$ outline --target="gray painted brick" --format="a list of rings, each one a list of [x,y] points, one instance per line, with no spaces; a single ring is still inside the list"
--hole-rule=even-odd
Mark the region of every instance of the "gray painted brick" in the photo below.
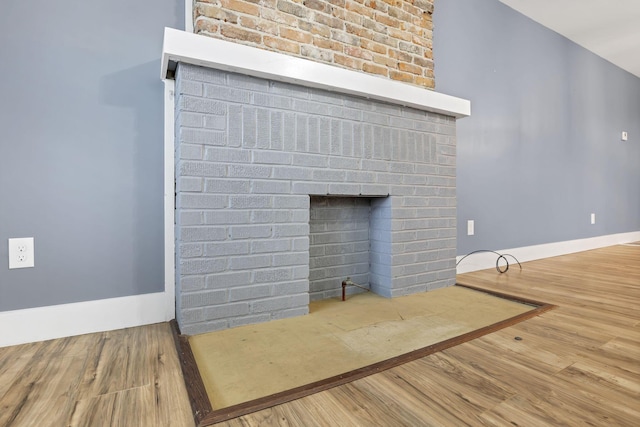
[[[268,149],[271,143],[270,138],[270,114],[269,110],[265,109],[257,109],[256,136],[257,140],[256,143],[256,147],[262,149]]]
[[[178,84],[176,86],[176,93],[182,95],[191,95],[200,97],[203,93],[203,84],[200,82],[187,80],[185,79],[180,79]]]
[[[238,147],[242,146],[243,136],[243,111],[242,106],[233,104],[228,106],[228,136],[227,140],[229,146],[234,147]]]
[[[206,116],[204,114],[187,112],[183,111],[179,111],[176,115],[176,121],[175,126],[177,130],[181,127],[193,127],[197,128],[204,127],[204,121]]]
[[[241,271],[237,272],[225,272],[206,276],[206,289],[219,289],[230,288],[252,284],[251,272],[247,271]]]
[[[259,268],[265,268],[271,266],[271,255],[254,255],[252,256],[241,256],[231,258],[229,262],[231,270],[243,270]]]
[[[298,114],[296,116],[296,134],[295,138],[296,150],[303,152],[307,151],[308,135],[307,116]]]
[[[229,234],[232,239],[239,239],[260,238],[271,237],[272,231],[276,226],[268,225],[233,225],[229,227]]]
[[[319,117],[310,116],[308,119],[308,138],[307,151],[310,153],[320,153],[319,123]],[[298,164],[296,162],[294,156],[294,164]]]
[[[253,93],[251,103],[256,106],[269,107],[280,109],[288,110],[292,109],[292,99],[287,97],[277,96],[273,94],[261,93]]]
[[[377,182],[381,184],[396,184],[398,185],[402,183],[402,175],[400,174],[388,173],[378,173],[377,176]]]
[[[385,196],[389,194],[389,186],[382,184],[378,185],[370,184],[365,184],[360,186],[360,194],[368,196]]]
[[[340,117],[346,120],[357,121],[363,121],[363,112],[359,110],[350,108],[346,108],[338,106],[329,106],[329,115],[336,117]]]
[[[178,169],[177,176],[186,176],[209,177],[222,177],[226,175],[227,171],[226,166],[206,162],[186,161],[181,161]]]
[[[177,201],[177,208],[180,209],[202,208],[207,209],[214,209],[227,207],[228,198],[224,196],[205,194],[195,194],[180,194]]]
[[[319,124],[319,140],[320,138],[319,147],[319,153],[325,154],[329,154],[330,151],[332,134],[331,131],[332,121],[328,118],[324,117],[320,117]]]
[[[202,244],[179,244],[179,256],[182,258],[191,258],[200,257],[204,254],[204,249]]]
[[[280,209],[309,209],[309,197],[298,195],[285,196],[281,195],[276,195],[278,196],[273,196],[273,200],[274,206]]]
[[[309,285],[308,281],[304,280],[298,280],[296,281],[284,282],[273,284],[273,296],[289,295],[294,294],[300,294],[304,293],[309,292]]]
[[[273,237],[296,237],[307,236],[309,232],[309,224],[277,224],[273,226]]]
[[[308,264],[303,266],[296,266],[292,268],[293,274],[293,279],[308,279],[309,275],[309,268]]]
[[[180,273],[184,275],[199,274],[209,274],[224,271],[227,265],[227,261],[224,259],[186,259],[179,262]]]
[[[251,286],[234,288],[229,290],[229,301],[232,302],[238,301],[258,299],[267,297],[271,296],[272,285],[253,285]]]
[[[270,94],[280,95],[297,98],[305,99],[309,99],[309,89],[305,87],[302,87],[288,83],[272,81],[270,87]]]
[[[205,308],[204,312],[204,316],[206,320],[212,320],[240,316],[249,314],[249,303],[245,302],[238,302],[236,303],[231,303],[223,305],[217,305]]]
[[[264,195],[241,195],[239,196],[230,196],[229,200],[229,204],[231,208],[238,209],[253,209],[257,208],[259,209],[270,208],[274,206],[272,197]]]
[[[346,172],[341,170],[314,170],[312,175],[314,180],[318,181],[341,182],[345,181]]]
[[[292,163],[292,154],[276,151],[256,150],[252,150],[252,162],[256,164],[269,164],[288,165]]]
[[[316,89],[312,88],[308,90],[310,100],[325,104],[342,105],[344,101],[344,98],[342,94]]]
[[[214,100],[190,96],[179,96],[178,108],[183,111],[193,112],[197,113],[214,114],[222,115],[227,113],[227,108],[225,103]]]
[[[284,310],[298,307],[304,305],[308,305],[309,299],[307,294],[300,294],[298,295],[277,297],[254,301],[251,304],[251,312],[255,313],[272,312],[280,310]]]
[[[384,161],[378,160],[362,159],[362,169],[366,171],[372,171],[387,172],[389,169],[389,163]]]
[[[188,292],[201,290],[205,288],[205,276],[187,276],[185,277],[179,278],[178,283],[180,287],[182,292]]]
[[[234,102],[243,103],[249,103],[251,99],[251,92],[246,90],[242,90],[218,84],[217,85],[211,84],[204,84],[204,89],[203,93],[206,98],[210,98]]]
[[[288,222],[292,219],[289,210],[283,210],[267,209],[265,210],[253,210],[250,215],[251,219],[251,223],[277,223]]]
[[[295,251],[308,251],[309,249],[309,239],[306,235],[305,237],[297,238],[292,239],[292,249]]]
[[[293,182],[293,193],[298,194],[321,195],[329,193],[328,188],[328,183],[301,182],[300,182]]]
[[[293,209],[295,210],[290,210],[291,216],[291,222],[298,223],[302,222],[307,223],[308,223],[309,219],[309,211],[306,209]]]
[[[181,144],[177,154],[177,159],[190,160],[201,160],[203,157],[203,145]]]
[[[182,241],[187,242],[217,241],[226,239],[227,235],[227,230],[223,227],[211,227],[199,226],[197,227],[180,227],[180,236]]]
[[[188,323],[193,323],[200,322],[204,321],[204,310],[200,308],[194,309],[182,309],[182,321]]]
[[[272,264],[274,267],[285,266],[306,265],[308,261],[309,257],[307,252],[302,253],[274,254],[273,257]]]
[[[360,159],[351,158],[345,157],[341,157],[331,156],[328,160],[328,164],[329,168],[334,169],[345,169],[354,170],[361,169],[361,164]]]
[[[227,292],[223,290],[211,290],[209,291],[199,292],[186,294],[182,295],[182,306],[187,309],[192,308],[202,307],[219,304],[223,303],[227,301]]]
[[[342,128],[343,122],[340,120],[331,120],[330,124],[330,128],[329,153],[335,155],[340,155],[342,152]]]
[[[204,128],[211,129],[223,131],[227,129],[227,117],[223,115],[205,115],[204,118]]]
[[[177,191],[192,192],[201,192],[203,188],[203,179],[199,177],[180,177],[177,181],[177,188],[176,186]]]
[[[270,149],[281,150],[283,149],[284,132],[283,113],[279,111],[270,111]]]
[[[242,110],[242,138],[243,136],[242,145],[245,148],[251,148],[256,147],[257,137],[257,109],[255,108],[245,106]]]
[[[223,163],[250,163],[251,155],[250,151],[241,149],[216,147],[206,146],[204,154],[204,159],[208,161],[213,161]]]
[[[181,326],[181,332],[186,335],[194,335],[209,332],[226,329],[229,327],[229,322],[226,318],[222,320],[220,320],[205,322],[201,322],[190,324],[184,324],[184,326]]]
[[[234,87],[240,89],[245,89],[253,91],[259,91],[266,92],[269,90],[270,84],[268,80],[258,78],[234,73],[229,73],[227,80],[229,86]]]
[[[195,225],[199,225],[204,224],[202,211],[191,211],[181,210],[176,213],[176,218],[178,219],[177,223],[182,226]]]
[[[351,195],[358,194],[360,189],[360,185],[356,184],[329,184],[329,194],[334,195]]]
[[[205,179],[205,191],[209,193],[227,193],[234,194],[245,193],[249,193],[251,186],[251,181],[247,180],[240,180],[218,179]]]
[[[226,73],[215,69],[188,64],[183,63],[179,63],[177,70],[177,81],[182,79],[221,84],[226,82]]]
[[[251,242],[251,253],[255,254],[262,253],[271,253],[288,251],[291,249],[292,243],[291,239],[269,239],[267,240],[255,240]]]
[[[301,166],[322,168],[326,168],[328,165],[328,160],[327,156],[323,155],[315,154],[307,154],[295,153],[292,158],[292,164],[296,166]]]
[[[289,181],[265,180],[262,181],[258,180],[253,180],[251,190],[253,194],[291,194],[291,184]]]
[[[230,242],[224,242],[208,243],[204,245],[204,256],[209,257],[227,256],[236,255],[243,255],[249,253],[249,249],[250,243],[246,241]]]
[[[319,115],[326,116],[329,114],[329,106],[323,103],[317,102],[313,102],[305,100],[299,99],[295,99],[293,102],[293,109],[298,112],[311,114],[315,115]]]
[[[267,178],[271,176],[272,172],[272,168],[268,166],[256,165],[228,165],[228,177],[251,178]]]
[[[273,268],[271,269],[266,269],[256,270],[254,273],[254,281],[257,283],[261,283],[280,282],[292,279],[292,270],[289,268]]]
[[[249,222],[250,216],[250,211],[228,210],[214,210],[212,211],[208,211],[204,213],[205,223],[213,225],[241,224],[245,224]]]

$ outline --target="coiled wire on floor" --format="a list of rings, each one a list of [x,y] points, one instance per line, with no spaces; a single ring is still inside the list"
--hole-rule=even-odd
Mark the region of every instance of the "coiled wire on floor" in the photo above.
[[[456,267],[463,260],[469,256],[477,253],[481,253],[485,252],[492,253],[498,255],[496,262],[496,269],[501,275],[509,270],[509,263],[506,257],[512,257],[517,263],[522,271],[522,266],[515,256],[508,254],[501,254],[495,251],[489,250],[477,250],[467,254],[460,259],[456,264]],[[504,260],[505,264],[504,270],[500,266],[500,259]]]

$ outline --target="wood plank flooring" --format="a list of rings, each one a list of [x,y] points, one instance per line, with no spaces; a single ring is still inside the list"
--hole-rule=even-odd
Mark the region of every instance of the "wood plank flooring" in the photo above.
[[[482,426],[640,426],[640,246],[619,246],[526,263],[521,272],[514,268],[501,276],[494,269],[457,276],[460,283],[554,304],[559,306],[537,317],[483,337],[355,382],[220,424],[227,427],[275,425],[280,426]]]
[[[526,263],[521,272],[514,268],[502,276],[493,269],[458,276],[460,283],[554,304],[559,306],[537,317],[461,345],[336,388],[219,424],[226,427],[245,426],[578,426],[640,426],[640,246],[618,246]],[[192,416],[168,323],[4,348],[0,348],[0,426],[193,426]]]
[[[193,426],[194,424],[169,324],[165,323],[16,346],[0,348],[0,426],[137,426]]]

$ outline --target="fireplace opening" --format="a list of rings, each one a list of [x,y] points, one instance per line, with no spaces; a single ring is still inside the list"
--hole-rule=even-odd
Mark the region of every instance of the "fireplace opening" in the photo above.
[[[342,292],[342,283],[347,277],[360,286],[385,296],[390,296],[390,275],[391,255],[390,240],[391,222],[389,197],[362,197],[310,196],[309,247],[309,295],[311,301],[339,297]],[[359,286],[349,286],[346,294],[365,292]]]

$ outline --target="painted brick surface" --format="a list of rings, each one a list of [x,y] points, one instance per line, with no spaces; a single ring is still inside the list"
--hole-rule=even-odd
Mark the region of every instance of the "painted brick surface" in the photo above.
[[[369,244],[371,203],[369,198],[339,197],[330,197],[312,196],[310,205],[309,286],[310,300],[317,300],[340,296],[342,291],[341,282],[349,276],[356,284],[369,288],[369,278],[370,250]],[[357,287],[348,287],[348,293],[360,291]]]
[[[194,5],[194,33],[218,38],[359,71],[428,88],[434,88],[434,71],[432,45],[432,25],[433,0],[372,0],[368,1],[352,0],[329,1],[323,0],[219,0],[195,0]],[[203,91],[203,86],[198,82],[216,82],[208,73],[194,71],[180,88],[185,94],[199,96]],[[332,106],[301,102],[294,109],[311,113],[313,108],[327,110]],[[246,95],[236,89],[255,89],[239,83],[224,91],[237,93],[237,100]],[[267,102],[279,103],[284,100],[276,98],[269,101],[261,98],[260,104]],[[205,84],[204,91],[207,97],[213,88]],[[331,104],[330,96],[326,96],[321,104]]]
[[[368,284],[377,294],[392,297],[455,284],[455,122],[453,118],[346,95],[180,64],[177,71],[176,126],[177,144],[176,155],[177,203],[177,315],[182,331],[188,334],[308,313],[308,300],[332,296],[344,278],[350,275],[356,283]],[[340,196],[342,205],[350,205],[353,224],[335,222],[317,223],[318,217],[327,216],[332,207],[325,196]],[[199,96],[197,84],[207,84]],[[217,131],[208,132],[207,122]]]

